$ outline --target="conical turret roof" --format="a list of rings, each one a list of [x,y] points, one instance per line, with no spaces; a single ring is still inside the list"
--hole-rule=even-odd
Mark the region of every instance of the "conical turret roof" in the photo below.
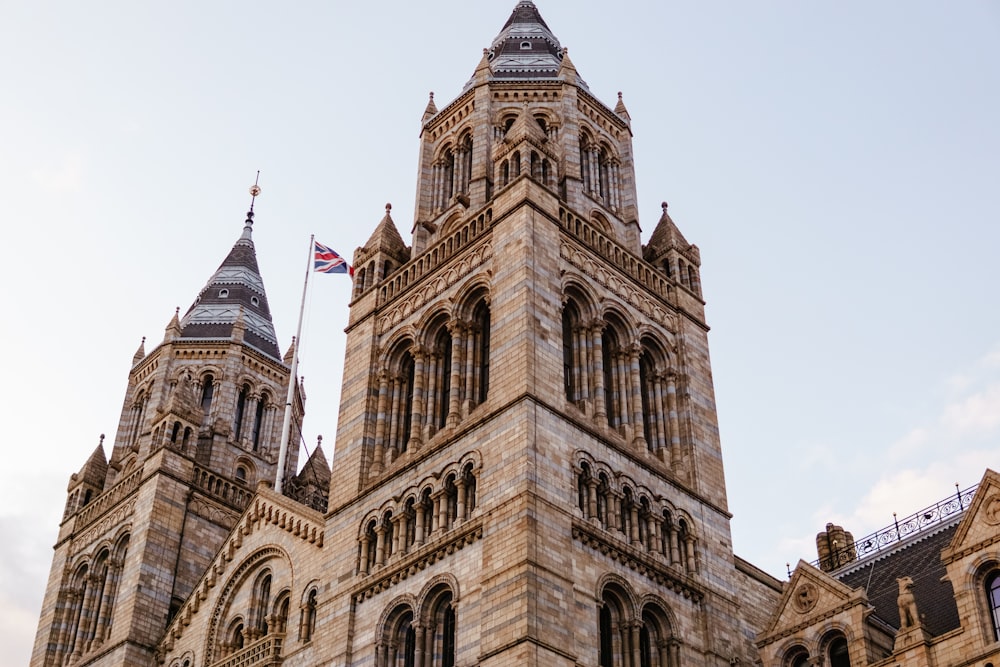
[[[181,339],[229,339],[232,335],[234,326],[241,315],[246,329],[244,339],[246,343],[278,361],[281,357],[252,238],[253,211],[248,212],[242,234],[228,255],[207,283],[181,320]]]
[[[541,16],[537,8],[531,0],[520,0],[500,32],[494,39],[488,53],[489,62],[494,79],[515,79],[519,80],[557,78],[562,58],[562,47]]]
[[[383,252],[406,262],[409,251],[391,217],[391,204],[387,203],[385,209],[385,214],[363,247],[366,252]]]

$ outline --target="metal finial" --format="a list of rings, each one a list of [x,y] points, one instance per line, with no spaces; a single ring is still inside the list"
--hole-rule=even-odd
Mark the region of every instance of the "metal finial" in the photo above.
[[[102,433],[100,435],[100,445],[103,446],[103,443],[105,439],[105,435],[106,434]]]
[[[252,198],[249,212],[252,214],[255,200],[256,196],[260,195],[261,190],[258,184],[259,178],[260,170],[257,170],[257,174],[255,179],[255,183],[250,187],[249,191],[252,196]]]
[[[385,207],[387,214],[391,211],[392,206],[391,203],[389,203],[387,202]]]
[[[323,436],[321,434],[317,436],[317,447],[318,449],[321,445],[323,440]]]

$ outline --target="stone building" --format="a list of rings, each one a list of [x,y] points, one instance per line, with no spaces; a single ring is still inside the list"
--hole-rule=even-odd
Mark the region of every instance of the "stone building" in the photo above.
[[[696,246],[687,242],[664,205],[647,244],[641,244],[629,114],[620,96],[612,107],[595,98],[531,0],[521,0],[459,96],[439,109],[432,97],[423,113],[415,217],[407,246],[388,208],[366,244],[357,250],[335,458],[331,470],[319,447],[299,473],[295,454],[278,470],[281,399],[290,381],[291,354],[280,355],[251,238],[252,208],[240,239],[183,317],[175,313],[159,346],[137,350],[110,460],[100,445],[71,481],[31,662],[36,667],[62,665],[366,665],[374,667],[441,667],[514,665],[668,667],[688,665],[791,664],[778,605],[787,605],[790,588],[733,554]],[[293,429],[301,425],[306,396],[295,387]]]
[[[812,563],[800,561],[790,578],[781,601],[756,642],[764,665],[778,667],[828,666],[833,667],[861,667],[873,665],[889,667],[985,667],[1000,664],[1000,475],[989,469],[978,486],[958,493],[857,541],[841,527],[830,524],[817,536],[818,560]]]

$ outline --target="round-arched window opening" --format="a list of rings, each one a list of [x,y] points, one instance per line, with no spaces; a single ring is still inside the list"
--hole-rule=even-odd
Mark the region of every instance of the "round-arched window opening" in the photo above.
[[[245,483],[247,480],[247,471],[245,467],[239,466],[236,470],[235,476],[238,482]]]
[[[251,304],[254,306],[259,306],[260,302],[258,297],[254,296],[252,297],[251,298]]]
[[[523,50],[531,50],[531,43],[526,41],[520,43],[520,49]]]
[[[222,298],[228,298],[229,294],[229,290],[227,289],[221,289],[219,292],[219,297]]]

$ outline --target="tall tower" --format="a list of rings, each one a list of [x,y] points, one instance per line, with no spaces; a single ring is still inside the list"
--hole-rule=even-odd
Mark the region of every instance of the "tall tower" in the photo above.
[[[32,666],[103,664],[130,665],[153,664],[153,651],[177,609],[189,595],[249,501],[258,482],[275,481],[283,406],[289,380],[289,365],[280,354],[252,239],[252,205],[241,236],[183,317],[175,313],[166,328],[163,341],[147,354],[143,343],[133,357],[120,421],[109,461],[100,445],[69,483],[66,508],[59,533],[31,661]],[[295,427],[302,423],[303,403],[299,393],[295,402]],[[297,464],[297,446],[289,457],[287,471],[293,474]]]
[[[596,99],[531,0],[520,1],[459,96],[439,109],[432,96],[423,117],[412,247],[407,250],[388,213],[369,242],[355,253],[356,277],[326,537],[336,568],[335,599],[325,616],[335,629],[334,664],[399,665],[724,665],[754,657],[750,638],[777,592],[777,583],[733,555],[696,246],[687,242],[664,208],[647,245],[641,243],[629,114],[620,96],[613,106]]]
[[[127,562],[142,539],[134,570],[124,568],[111,634],[134,631],[119,624],[119,612],[157,646],[152,660],[113,663],[219,667],[254,665],[365,667],[724,667],[757,661],[753,640],[781,596],[780,583],[733,555],[699,274],[700,258],[664,209],[646,245],[641,242],[633,166],[631,120],[620,97],[612,108],[595,98],[531,0],[521,0],[459,95],[440,110],[431,98],[422,118],[415,218],[408,247],[387,208],[369,241],[354,253],[355,277],[333,471],[317,453],[297,477],[293,499],[261,485],[237,521],[210,523],[194,503],[230,508],[204,492],[199,480],[254,464],[253,475],[263,475],[273,450],[257,443],[256,427],[226,428],[260,413],[260,385],[272,392],[288,378],[263,325],[247,308],[225,310],[238,293],[215,278],[185,320],[171,324],[163,347],[137,359],[111,468],[123,470],[137,436],[139,498],[150,524],[131,523]],[[55,663],[103,633],[99,597],[77,582],[99,565],[105,537],[83,538],[94,524],[76,517],[63,527],[39,641]],[[207,418],[198,413],[208,371],[231,407],[201,450]],[[191,562],[190,578],[140,566],[164,558]],[[105,464],[98,451],[76,480],[85,495]],[[213,538],[189,558],[176,535],[209,532]],[[169,418],[147,415],[139,396],[155,396]],[[106,515],[116,500],[114,486],[90,502]],[[186,456],[184,433],[198,433],[198,451]],[[147,617],[132,612],[140,600],[155,610]],[[224,332],[213,329],[222,310],[230,317]],[[171,599],[184,600],[165,629]],[[144,447],[145,437],[174,446]]]

